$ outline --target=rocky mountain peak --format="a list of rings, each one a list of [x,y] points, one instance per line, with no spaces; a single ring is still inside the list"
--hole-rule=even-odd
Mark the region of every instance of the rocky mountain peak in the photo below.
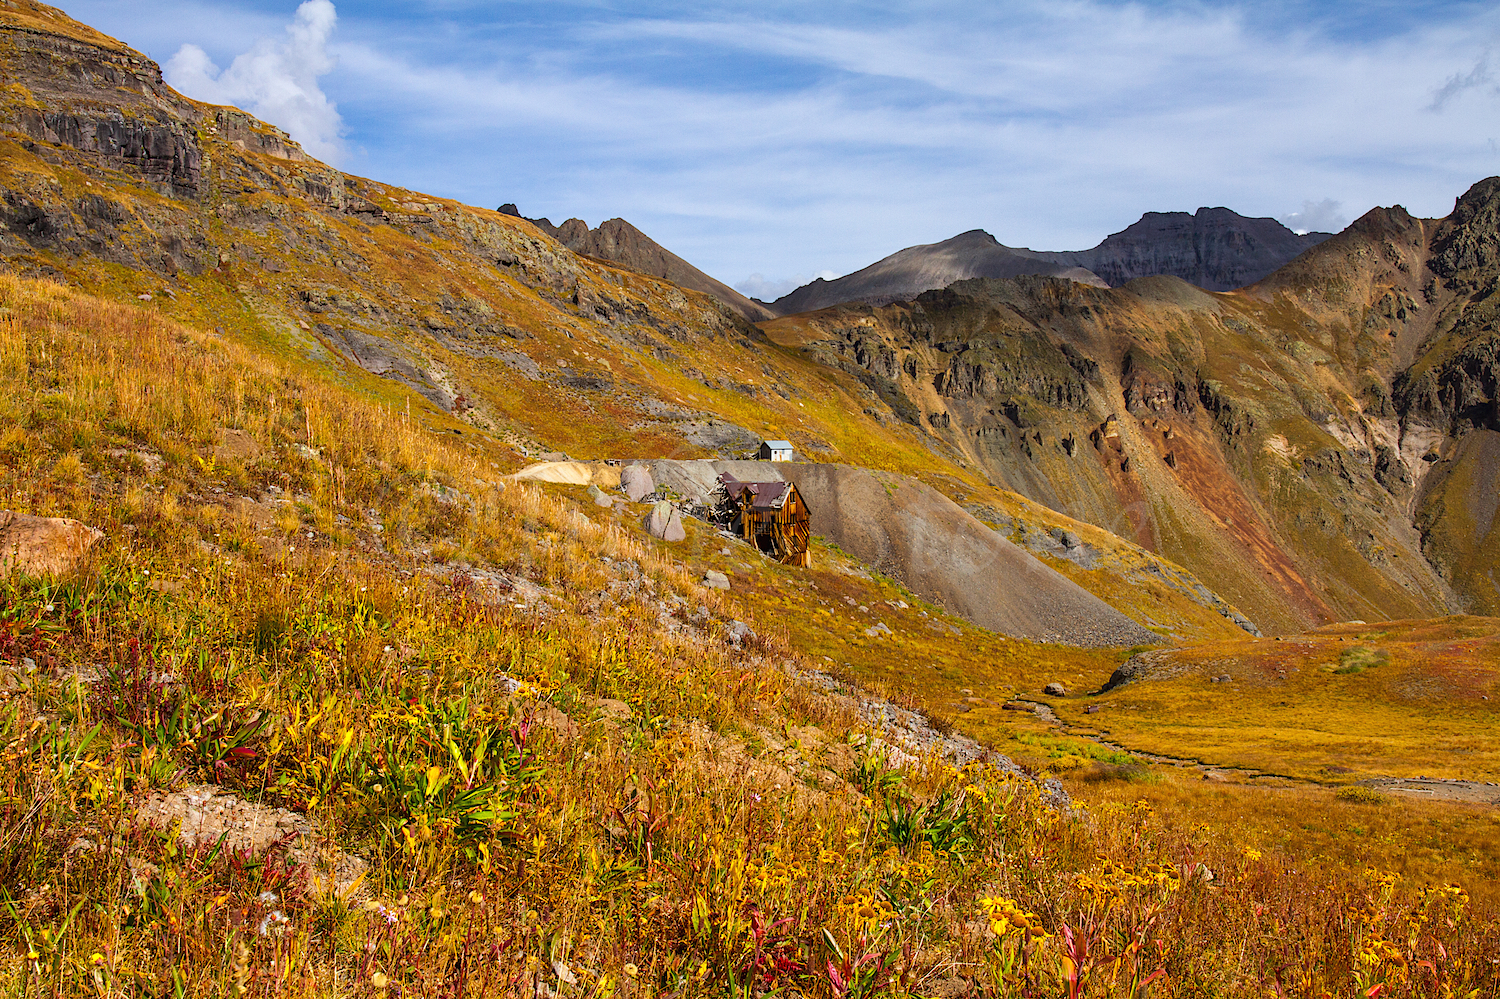
[[[593,230],[582,220],[574,217],[555,227],[547,217],[527,220],[574,252],[625,266],[642,273],[668,280],[681,286],[708,294],[751,321],[771,318],[772,314],[765,306],[746,297],[667,250],[626,220],[619,218],[609,219]],[[502,214],[521,215],[513,203],[500,207]]]
[[[1429,267],[1443,277],[1452,278],[1466,271],[1494,271],[1500,268],[1500,177],[1491,177],[1477,183],[1457,199],[1453,213],[1449,216],[1435,240]]]
[[[1113,287],[1138,277],[1170,274],[1210,291],[1227,291],[1253,283],[1329,236],[1325,233],[1296,234],[1272,218],[1248,218],[1224,207],[1201,207],[1195,212],[1147,212],[1133,225],[1108,237],[1094,249],[1065,255],[1101,276]]]

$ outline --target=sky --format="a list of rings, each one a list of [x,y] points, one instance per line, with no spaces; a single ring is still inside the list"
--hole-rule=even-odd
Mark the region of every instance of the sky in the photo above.
[[[1500,170],[1500,4],[1415,0],[1260,0],[1256,3],[1092,0],[922,0],[871,2],[608,0],[196,0],[62,0],[65,11],[157,59],[173,87],[200,100],[235,104],[287,130],[311,152],[351,173],[488,208],[513,201],[527,217],[626,219],[673,252],[743,291],[769,300],[814,277],[847,274],[901,248],[982,227],[1005,244],[1043,249],[1086,249],[1150,211],[1193,211],[1202,205],[1280,219],[1294,229],[1336,230],[1374,206],[1400,204],[1419,216],[1442,217],[1469,185]]]

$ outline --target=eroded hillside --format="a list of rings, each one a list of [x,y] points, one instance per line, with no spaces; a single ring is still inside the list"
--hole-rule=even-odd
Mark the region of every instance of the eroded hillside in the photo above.
[[[884,308],[844,307],[768,323],[772,341],[877,379],[893,419],[920,424],[993,481],[1078,519],[1100,524],[1184,564],[1264,626],[1290,631],[1338,619],[1432,615],[1463,605],[1484,613],[1495,607],[1493,518],[1495,489],[1496,357],[1493,304],[1498,183],[1491,179],[1468,191],[1447,221],[1416,220],[1399,208],[1376,210],[1264,281],[1239,292],[1210,294],[1171,278],[1140,279],[1110,290],[1042,278],[965,282]]]

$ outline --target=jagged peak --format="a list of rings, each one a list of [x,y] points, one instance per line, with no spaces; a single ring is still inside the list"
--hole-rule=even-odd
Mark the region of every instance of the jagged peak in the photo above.
[[[1457,223],[1463,224],[1485,209],[1494,207],[1500,200],[1500,176],[1491,176],[1477,182],[1455,200],[1455,207],[1449,218]]]
[[[1490,177],[1478,182],[1456,200],[1454,210],[1444,222],[1435,239],[1429,266],[1436,273],[1450,280],[1463,271],[1481,271],[1490,272],[1500,269],[1500,177]]]

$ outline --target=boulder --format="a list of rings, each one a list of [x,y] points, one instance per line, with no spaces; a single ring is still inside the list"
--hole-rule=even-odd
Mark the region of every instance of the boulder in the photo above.
[[[593,467],[587,463],[567,461],[545,461],[528,466],[513,474],[510,478],[523,481],[534,481],[558,484],[577,485],[592,484],[594,477]]]
[[[631,502],[640,502],[648,495],[655,491],[656,486],[650,471],[644,465],[635,464],[626,467],[621,471],[620,482],[620,487]]]
[[[726,590],[730,589],[730,584],[726,574],[716,570],[710,570],[705,573],[703,585],[707,587]]]
[[[608,507],[612,506],[612,500],[596,485],[591,484],[588,488],[587,493],[595,505],[599,507]]]
[[[38,517],[0,510],[0,572],[15,567],[26,573],[35,575],[63,573],[77,563],[89,549],[104,536],[102,532],[69,518]]]
[[[1044,694],[1057,697],[1065,697],[1067,693],[1065,686],[1058,682],[1051,682],[1044,687]]]
[[[680,514],[672,504],[666,501],[660,501],[654,505],[646,523],[646,529],[652,536],[668,542],[678,542],[685,539],[685,533]]]

